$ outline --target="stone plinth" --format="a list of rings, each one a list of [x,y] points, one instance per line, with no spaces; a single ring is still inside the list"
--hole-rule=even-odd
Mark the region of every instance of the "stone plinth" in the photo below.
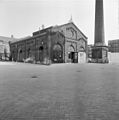
[[[97,63],[108,63],[108,47],[106,46],[94,46],[92,50],[92,62]]]

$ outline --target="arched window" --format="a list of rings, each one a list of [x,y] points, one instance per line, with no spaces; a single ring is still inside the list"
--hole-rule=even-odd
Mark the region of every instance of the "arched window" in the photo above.
[[[73,53],[75,52],[74,46],[73,48],[73,45],[70,45],[68,48],[68,57],[69,59],[73,59],[73,55],[74,57]]]
[[[40,46],[39,49],[39,51],[42,51],[44,49],[43,46]]]
[[[27,50],[28,56],[29,58],[31,54],[31,49],[30,48]]]
[[[19,53],[22,53],[22,50],[20,50]]]
[[[53,47],[53,61],[56,62],[63,62],[63,50],[61,45],[59,44],[55,44]]]
[[[21,61],[19,62],[23,61],[23,53],[22,49],[19,49],[18,57],[19,55],[18,61]]]
[[[42,46],[40,46],[38,50],[38,59],[40,62],[43,61],[43,53],[44,47]]]
[[[74,52],[75,50],[73,46],[74,45],[70,45],[68,48],[68,52]]]
[[[58,51],[62,51],[62,48],[60,44],[55,44],[53,48],[53,50]]]
[[[12,57],[11,59],[14,61],[15,61],[15,51],[13,49],[12,54],[11,58]]]

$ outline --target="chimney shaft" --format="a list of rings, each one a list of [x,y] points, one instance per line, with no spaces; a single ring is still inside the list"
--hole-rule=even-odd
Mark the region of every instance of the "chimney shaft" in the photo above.
[[[94,45],[97,46],[101,46],[105,45],[105,41],[104,30],[104,22],[103,7],[103,0],[96,0],[96,4],[95,8],[96,6],[95,11],[96,9],[95,14],[95,41]]]

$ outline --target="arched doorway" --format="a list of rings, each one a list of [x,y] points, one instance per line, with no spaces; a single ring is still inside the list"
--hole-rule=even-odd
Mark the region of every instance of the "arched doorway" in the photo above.
[[[11,56],[12,61],[16,61],[16,57],[15,52],[13,49]]]
[[[53,47],[53,62],[56,63],[62,63],[63,61],[63,49],[61,45],[59,44],[55,44]]]
[[[73,46],[71,44],[68,48],[68,52],[74,52],[75,50]]]
[[[40,46],[38,50],[38,57],[39,55],[38,60],[41,62],[43,62],[43,53],[44,47],[42,46]]]
[[[30,47],[27,51],[27,58],[31,57],[31,50]]]
[[[22,62],[23,60],[23,51],[21,50],[19,50],[19,61]]]
[[[68,58],[69,62],[73,63],[77,63],[78,61],[78,55],[77,51],[76,53],[74,48],[73,45],[70,45],[68,48]]]

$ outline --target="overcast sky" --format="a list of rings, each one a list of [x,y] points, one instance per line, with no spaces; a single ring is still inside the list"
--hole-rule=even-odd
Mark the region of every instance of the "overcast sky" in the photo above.
[[[94,43],[94,25],[95,5],[95,0],[0,0],[0,36],[4,36],[8,37],[12,35],[13,33],[14,37],[19,38],[27,36],[32,35],[32,32],[37,31],[42,25],[43,23],[45,27],[46,27],[64,24],[68,22],[72,14],[73,21],[76,26],[88,37],[88,43]],[[104,4],[105,30],[105,38],[106,44],[108,40],[115,39],[119,38],[118,32],[119,28],[118,11],[118,0],[104,0]]]

